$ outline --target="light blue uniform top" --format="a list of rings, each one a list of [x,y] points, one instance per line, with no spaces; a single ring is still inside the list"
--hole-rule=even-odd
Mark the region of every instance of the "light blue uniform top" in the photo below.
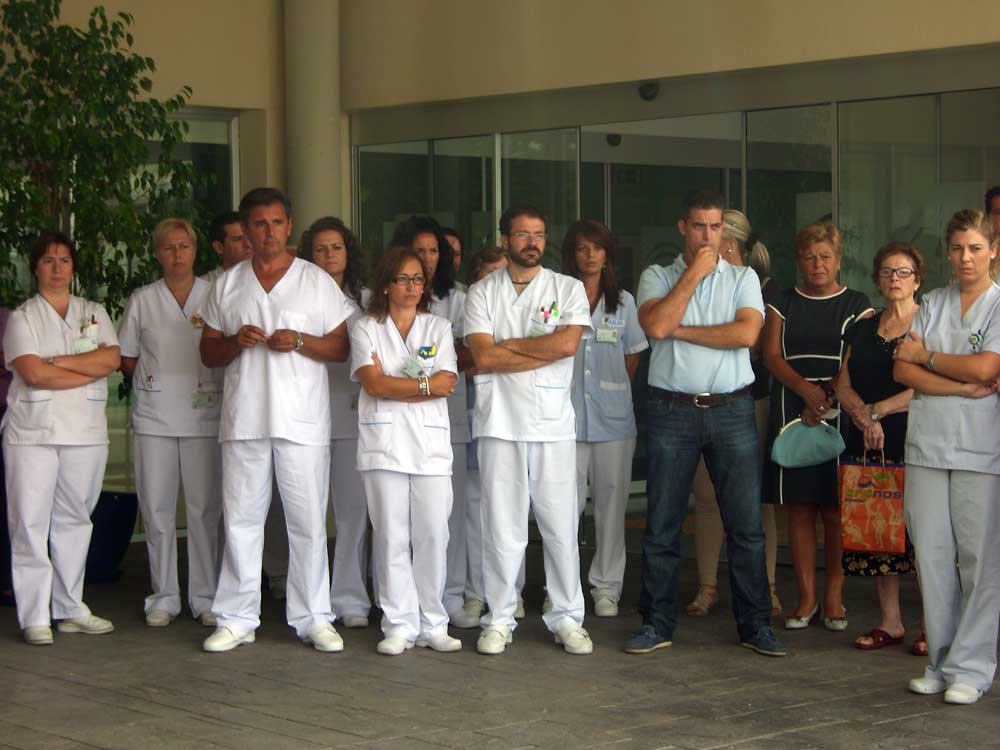
[[[905,463],[933,468],[973,471],[990,474],[1000,474],[1000,397],[995,393],[981,400],[955,396],[932,396],[916,393],[910,403],[905,449]],[[1000,286],[994,284],[971,305],[963,318],[961,314],[960,291],[957,286],[934,290],[925,296],[911,329],[919,335],[928,351],[949,354],[967,355],[987,351],[1000,354]]]
[[[690,394],[708,393],[717,394],[731,393],[752,384],[755,376],[751,367],[749,348],[729,349],[715,349],[670,338],[652,341],[652,351],[648,381],[650,385],[667,390]],[[752,308],[764,316],[764,310],[759,280],[752,268],[735,266],[720,258],[714,271],[698,284],[681,322],[683,326],[714,326],[734,322],[738,308]],[[652,265],[642,273],[637,294],[639,308],[647,301],[666,297],[688,267],[680,255],[669,267]]]
[[[618,441],[633,438],[637,435],[631,390],[631,382],[625,366],[625,355],[636,354],[648,348],[649,344],[638,322],[635,300],[628,291],[622,291],[619,306],[614,312],[607,312],[603,295],[599,300],[591,316],[593,330],[585,329],[575,356],[571,396],[576,419],[577,441],[584,442]]]

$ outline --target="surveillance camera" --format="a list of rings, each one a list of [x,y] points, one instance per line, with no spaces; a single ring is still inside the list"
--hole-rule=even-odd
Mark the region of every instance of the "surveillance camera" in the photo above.
[[[645,101],[653,101],[658,96],[660,87],[658,83],[654,82],[646,82],[639,85],[638,89],[638,93],[641,99]]]
[[[606,141],[608,145],[612,147],[616,147],[620,145],[622,141],[622,135],[615,133],[608,133],[606,136]]]

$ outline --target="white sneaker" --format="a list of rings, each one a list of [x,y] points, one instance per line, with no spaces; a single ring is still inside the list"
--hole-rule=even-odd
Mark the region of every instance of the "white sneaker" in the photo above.
[[[167,611],[162,609],[153,609],[145,617],[146,625],[152,627],[164,627],[170,624],[174,617]]]
[[[203,626],[210,627],[217,627],[217,619],[213,612],[209,611],[205,611],[200,615],[198,619]]]
[[[217,653],[226,652],[234,649],[241,645],[255,642],[255,635],[254,631],[244,631],[227,627],[218,627],[212,635],[205,639],[203,643],[203,650],[212,653]]]
[[[514,614],[515,619],[523,619],[525,616],[524,602],[522,597],[518,597],[517,604]]]
[[[956,682],[951,685],[944,693],[944,703],[963,705],[967,705],[976,703],[982,695],[981,691],[969,685]]]
[[[470,613],[463,605],[463,608],[452,613],[449,613],[449,618],[450,624],[454,627],[464,629],[469,629],[479,627],[480,623],[480,616]]]
[[[418,638],[415,643],[416,646],[423,648],[429,647],[433,650],[440,652],[455,652],[462,649],[462,642],[458,639],[451,636],[446,632],[440,632],[426,637]]]
[[[413,646],[413,642],[407,640],[401,636],[388,636],[378,643],[376,649],[379,654],[394,656],[400,655]]]
[[[480,654],[491,655],[497,655],[501,654],[505,651],[506,645],[512,642],[512,634],[510,628],[503,626],[489,626],[483,630],[477,641],[477,650]]]
[[[272,597],[280,601],[286,600],[287,575],[275,575],[268,578],[268,587]]]
[[[328,653],[341,652],[344,648],[344,643],[342,638],[332,624],[324,623],[311,629],[303,640],[306,644],[312,644],[315,650]]]
[[[477,618],[481,618],[485,610],[485,602],[481,599],[475,598],[471,598],[466,600],[463,606],[463,610],[469,615]]]
[[[616,617],[619,613],[618,603],[610,597],[602,595],[594,598],[594,612],[597,617]]]
[[[54,641],[52,631],[49,626],[29,626],[23,630],[23,636],[25,641],[30,645],[34,645],[38,646],[45,645],[52,645]]]
[[[94,635],[109,633],[114,630],[113,624],[108,620],[104,619],[92,614],[87,614],[89,615],[63,620],[56,625],[59,632],[68,633],[80,633]]]
[[[949,688],[945,680],[939,678],[927,677],[912,678],[908,684],[908,689],[913,693],[925,695],[932,695],[944,692]]]
[[[586,630],[581,626],[575,625],[567,625],[561,628],[554,634],[555,642],[563,646],[563,648],[567,653],[575,655],[588,655],[593,653],[593,644]]]
[[[365,628],[369,626],[369,621],[366,616],[358,615],[346,615],[341,618],[342,625],[348,629]]]

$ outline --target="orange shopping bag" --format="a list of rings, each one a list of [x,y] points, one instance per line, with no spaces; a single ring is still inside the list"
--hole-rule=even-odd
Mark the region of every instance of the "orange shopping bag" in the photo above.
[[[903,516],[903,498],[905,467],[900,464],[885,464],[883,455],[880,465],[841,459],[838,467],[843,549],[850,551],[901,554],[905,553],[905,528]]]

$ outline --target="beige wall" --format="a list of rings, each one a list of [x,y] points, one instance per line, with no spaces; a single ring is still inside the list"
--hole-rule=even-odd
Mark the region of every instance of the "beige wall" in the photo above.
[[[973,0],[845,0],[702,0],[502,0],[344,0],[341,13],[343,106],[348,111],[434,101],[451,100],[793,64],[798,63],[991,43],[1000,40],[1000,4]]]
[[[184,84],[193,87],[191,105],[241,110],[241,187],[263,182],[284,185],[284,92],[282,0],[100,0],[111,14],[125,9],[136,19],[132,29],[137,53],[154,58],[157,65],[153,95],[162,98],[174,96]],[[99,0],[64,0],[62,18],[64,22],[79,25],[85,24],[91,10]]]

